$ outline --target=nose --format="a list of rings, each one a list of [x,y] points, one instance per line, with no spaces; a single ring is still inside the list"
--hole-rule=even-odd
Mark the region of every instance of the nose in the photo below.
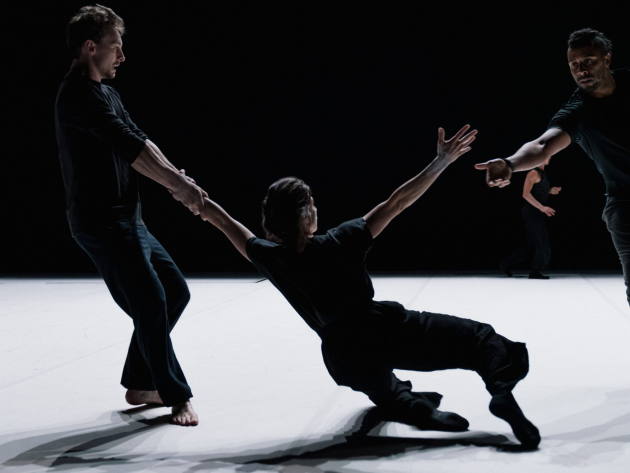
[[[118,58],[119,58],[119,62],[123,63],[126,59],[126,58],[122,50],[123,49],[119,49]]]

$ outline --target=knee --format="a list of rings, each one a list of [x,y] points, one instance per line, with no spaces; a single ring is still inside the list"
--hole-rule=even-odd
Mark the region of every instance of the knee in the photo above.
[[[166,288],[167,302],[170,314],[171,313],[181,314],[190,301],[191,297],[190,291],[184,279],[177,283],[179,284]]]

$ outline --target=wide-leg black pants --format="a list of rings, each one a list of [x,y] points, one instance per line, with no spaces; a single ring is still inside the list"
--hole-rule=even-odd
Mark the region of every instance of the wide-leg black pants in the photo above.
[[[330,374],[337,383],[364,393],[377,405],[388,405],[418,401],[417,396],[412,396],[410,383],[400,381],[391,371],[395,369],[431,371],[457,368],[476,371],[482,378],[488,391],[493,395],[508,393],[529,371],[528,355],[525,344],[512,341],[496,333],[491,325],[449,315],[408,310],[395,302],[375,302],[362,326],[358,321],[329,328],[322,335],[322,349],[324,360]],[[425,404],[428,409],[436,408],[436,403],[429,398]]]
[[[171,406],[191,398],[192,394],[183,372],[175,355],[169,334],[189,301],[190,294],[184,277],[168,253],[140,220],[135,218],[121,218],[95,228],[71,223],[71,231],[77,243],[92,259],[115,301],[133,319],[134,329],[123,370],[121,384],[128,389],[147,390],[157,390],[166,406]]]
[[[551,258],[551,246],[547,222],[548,217],[534,207],[528,205],[522,209],[522,216],[525,228],[526,238],[525,244],[517,247],[513,253],[503,260],[502,266],[508,269],[513,268],[523,263],[528,263],[530,267],[530,272],[542,272],[547,266]]]

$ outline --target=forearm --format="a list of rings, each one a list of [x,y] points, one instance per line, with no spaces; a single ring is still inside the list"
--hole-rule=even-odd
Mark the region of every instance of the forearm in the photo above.
[[[423,195],[426,191],[435,181],[443,171],[447,168],[449,163],[445,160],[437,157],[417,175],[403,184],[394,191],[388,200],[389,202],[397,207],[401,211],[413,204],[417,199]]]
[[[206,197],[204,200],[204,206],[200,213],[201,218],[208,222],[221,231],[222,231],[232,244],[245,258],[249,260],[247,253],[246,246],[248,240],[255,236],[249,229],[239,222],[231,217],[220,205]]]
[[[531,193],[525,191],[522,195],[523,199],[525,200],[534,207],[539,210],[542,211],[542,210],[544,206],[536,199],[534,197]]]
[[[136,159],[133,161],[132,166],[136,171],[157,182],[167,188],[172,190],[178,188],[186,178],[166,159],[157,146],[149,140],[145,140],[145,146]]]
[[[218,229],[220,230],[224,227],[230,216],[227,213],[220,205],[208,198],[204,198],[204,206],[200,213],[200,217],[205,221],[209,222]]]
[[[524,171],[532,169],[542,164],[552,154],[544,142],[539,140],[535,140],[524,144],[521,148],[520,148],[511,156],[505,159],[510,163],[513,171]]]

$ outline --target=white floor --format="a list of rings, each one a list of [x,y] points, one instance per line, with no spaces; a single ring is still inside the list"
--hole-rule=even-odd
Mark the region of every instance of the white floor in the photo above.
[[[442,407],[468,417],[472,430],[461,434],[419,431],[400,423],[373,424],[367,397],[331,382],[321,361],[318,339],[267,281],[258,283],[253,279],[190,279],[192,301],[173,334],[176,350],[195,394],[194,403],[202,421],[198,427],[184,428],[164,423],[167,408],[129,409],[118,381],[131,330],[130,320],[114,305],[101,281],[85,279],[0,279],[0,470],[6,472],[67,471],[116,472],[281,472],[285,473],[430,472],[573,472],[613,473],[630,471],[630,317],[620,276],[559,275],[548,281],[486,277],[441,277],[375,278],[377,299],[399,300],[409,308],[459,315],[491,323],[499,333],[529,345],[531,373],[514,391],[528,417],[539,426],[544,440],[536,452],[514,452],[508,447],[514,440],[507,425],[487,412],[488,395],[476,374],[459,370],[435,373],[399,372],[399,377],[412,380],[416,390],[435,390],[444,394]]]

